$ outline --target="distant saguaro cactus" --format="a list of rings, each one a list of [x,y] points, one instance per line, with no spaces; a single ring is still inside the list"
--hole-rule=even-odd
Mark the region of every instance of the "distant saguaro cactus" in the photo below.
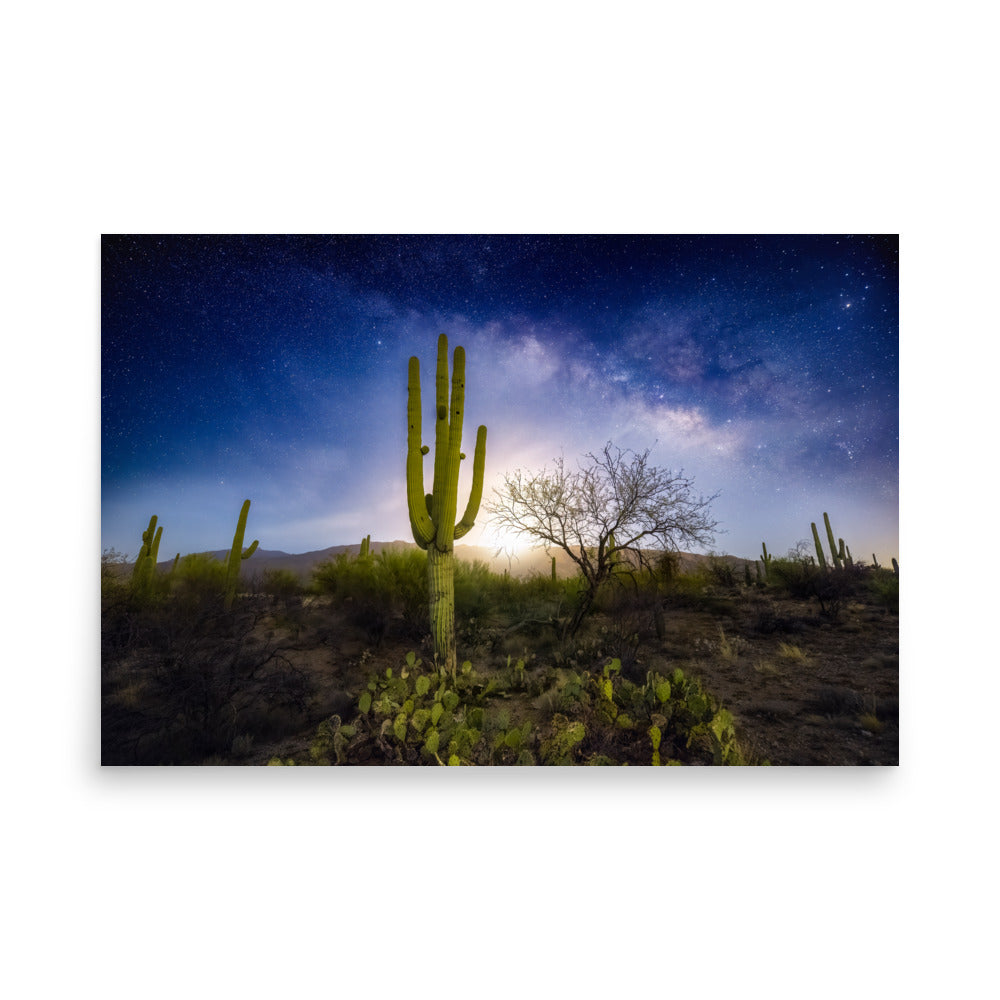
[[[482,497],[485,460],[486,426],[478,426],[470,497],[463,517],[456,524],[459,466],[465,455],[461,450],[465,387],[465,350],[459,345],[454,350],[449,408],[448,344],[446,334],[438,338],[436,382],[434,474],[432,493],[424,494],[423,457],[431,449],[422,442],[422,418],[419,359],[414,356],[409,359],[407,416],[408,422],[406,473],[408,510],[414,541],[428,553],[428,577],[430,624],[436,654],[444,667],[454,675],[457,664],[454,619],[454,541],[467,533],[474,525]]]
[[[371,553],[371,534],[362,539],[359,554],[359,558],[363,559],[368,557]]]
[[[242,506],[231,550],[226,563],[225,610],[231,610],[236,591],[236,587],[239,576],[241,560],[249,559],[258,547],[258,540],[254,540],[246,550],[242,549],[248,513],[252,502],[247,498]]]
[[[839,552],[829,518],[828,514],[824,512],[823,516],[834,565],[837,570],[841,569],[843,561]]]
[[[822,570],[827,570],[827,565],[824,553],[818,532],[816,523],[812,521],[811,526],[817,557],[820,566]]]
[[[157,516],[153,515],[150,520],[148,528],[142,535],[143,544],[138,555],[133,569],[132,580],[137,589],[143,590],[149,585],[155,570],[159,545],[163,531],[162,525],[157,529]]]
[[[761,561],[763,564],[763,575],[766,580],[770,564],[772,556],[768,554],[766,547],[766,543],[762,542],[762,557]]]

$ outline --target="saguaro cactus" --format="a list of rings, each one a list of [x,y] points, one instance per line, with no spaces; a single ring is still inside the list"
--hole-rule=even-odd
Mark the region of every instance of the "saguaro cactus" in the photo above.
[[[762,557],[761,561],[763,565],[763,575],[766,580],[770,564],[772,556],[768,554],[766,547],[766,543],[762,542]]]
[[[817,528],[816,523],[812,521],[811,525],[818,561],[821,568],[824,572],[827,568],[827,565]]]
[[[828,515],[825,511],[823,516],[834,565],[837,570],[842,568],[842,559],[837,546]]]
[[[258,547],[258,540],[254,540],[246,550],[242,549],[248,513],[252,502],[247,498],[242,506],[231,550],[226,563],[225,610],[230,610],[235,597],[236,587],[239,576],[241,560],[249,559]]]
[[[371,555],[371,535],[369,534],[362,539],[359,552],[359,558],[364,559]]]
[[[135,585],[141,590],[147,587],[151,580],[155,569],[160,541],[163,531],[162,525],[157,529],[157,516],[153,515],[150,520],[148,528],[142,535],[143,544],[137,557],[133,570],[132,579]]]
[[[432,493],[424,494],[423,456],[430,451],[421,438],[422,421],[419,358],[410,357],[408,372],[408,430],[406,472],[408,509],[414,541],[428,553],[428,582],[431,631],[437,656],[445,668],[454,675],[457,663],[454,620],[454,541],[464,536],[474,525],[482,497],[485,460],[486,426],[478,427],[473,466],[473,478],[469,500],[462,519],[456,524],[459,466],[465,455],[461,450],[465,387],[465,350],[459,345],[454,350],[449,409],[448,339],[443,333],[438,340],[436,383],[434,472]]]

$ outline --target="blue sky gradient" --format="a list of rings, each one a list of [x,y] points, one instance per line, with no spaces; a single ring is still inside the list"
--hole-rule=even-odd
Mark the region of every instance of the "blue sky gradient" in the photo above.
[[[607,443],[651,452],[651,463],[690,475],[699,493],[719,495],[711,510],[722,528],[712,549],[740,556],[787,552],[826,511],[857,559],[898,557],[898,244],[895,236],[629,237],[543,236],[200,237],[106,236],[102,242],[102,546],[134,556],[151,513],[164,525],[160,556],[229,547],[241,502],[253,500],[247,531],[263,548],[300,552],[371,538],[410,540],[404,482],[407,359],[418,355],[428,404],[438,333],[467,351],[466,447],[470,454],[477,424],[488,425],[486,494],[513,468],[537,469],[562,454],[570,461]],[[467,543],[500,544],[483,513]]]

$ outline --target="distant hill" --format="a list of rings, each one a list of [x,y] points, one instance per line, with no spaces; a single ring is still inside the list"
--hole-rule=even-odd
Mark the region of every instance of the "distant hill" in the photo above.
[[[304,582],[308,582],[316,566],[344,552],[356,557],[360,551],[360,544],[341,545],[299,554],[291,554],[276,550],[257,550],[243,565],[243,573],[253,575],[275,570],[291,571]],[[542,549],[524,551],[515,556],[499,553],[492,547],[466,545],[459,544],[455,546],[456,557],[468,562],[483,562],[494,572],[501,573],[506,570],[514,577],[527,577],[538,574],[547,576],[551,571],[551,557]],[[553,550],[556,560],[556,570],[559,577],[574,576],[577,571],[576,566],[566,553],[560,550]],[[371,542],[371,549],[375,553],[388,549],[417,549],[415,542],[396,540],[389,542]],[[710,557],[698,554],[680,553],[682,571],[691,571]],[[719,556],[722,560],[730,562],[741,575],[744,563],[754,561],[732,556]],[[229,549],[208,553],[222,562],[228,557]],[[158,569],[167,572],[173,564],[172,560],[158,562]]]

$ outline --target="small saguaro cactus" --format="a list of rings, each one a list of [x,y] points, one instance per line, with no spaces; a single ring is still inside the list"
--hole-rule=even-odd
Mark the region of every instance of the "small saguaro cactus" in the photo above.
[[[621,560],[620,549],[618,548],[614,533],[609,534],[606,545],[607,559],[611,569],[613,575],[621,564]]]
[[[435,410],[435,449],[432,493],[424,493],[423,458],[430,450],[422,441],[422,416],[419,359],[411,356],[408,367],[408,430],[406,467],[407,501],[412,533],[417,545],[428,552],[428,577],[430,624],[436,654],[443,667],[454,675],[457,667],[454,615],[454,542],[465,535],[474,525],[482,497],[485,460],[486,426],[478,426],[470,497],[463,516],[456,524],[459,465],[466,456],[461,450],[465,387],[465,350],[459,345],[454,350],[449,408],[448,343],[443,333],[438,340]]]
[[[554,554],[551,558],[551,578],[552,582],[557,582],[556,558]]]
[[[873,568],[877,569],[881,568],[876,556],[873,552],[872,558]]]
[[[162,526],[156,527],[157,516],[153,515],[150,520],[148,528],[142,535],[143,544],[137,557],[133,570],[132,579],[134,583],[140,590],[145,588],[151,580],[155,569],[159,545],[163,531]]]
[[[359,554],[359,558],[367,558],[371,553],[371,534],[362,539]]]
[[[818,532],[816,523],[812,521],[811,526],[818,561],[821,569],[825,571],[827,567],[825,556]]]
[[[231,550],[226,563],[225,609],[230,611],[235,596],[241,561],[250,558],[259,546],[256,538],[246,550],[242,549],[247,519],[251,501],[247,498],[242,506]]]
[[[897,561],[894,556],[891,560],[893,568],[894,575],[899,576],[899,566]]]
[[[772,556],[768,554],[766,547],[766,543],[762,542],[762,553],[763,575],[766,580]]]

